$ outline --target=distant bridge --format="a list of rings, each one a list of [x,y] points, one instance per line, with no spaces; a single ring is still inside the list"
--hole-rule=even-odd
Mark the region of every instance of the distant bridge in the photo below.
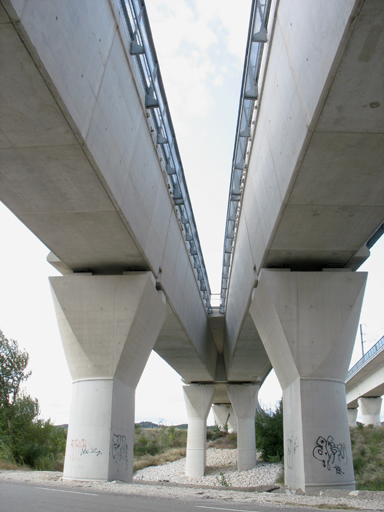
[[[350,417],[350,424],[355,426],[358,409],[359,405],[362,410],[364,424],[380,424],[380,414],[382,402],[382,395],[384,395],[384,335],[348,372],[346,382],[346,389],[348,409]]]

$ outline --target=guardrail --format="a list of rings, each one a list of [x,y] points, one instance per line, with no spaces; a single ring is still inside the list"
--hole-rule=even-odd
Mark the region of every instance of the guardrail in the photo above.
[[[372,359],[377,356],[380,352],[384,350],[384,335],[375,345],[371,347],[371,348],[353,367],[348,371],[346,381],[350,379],[367,363]]]
[[[204,304],[208,314],[212,314],[210,288],[194,217],[175,134],[160,71],[157,57],[153,41],[144,0],[121,0],[121,6],[130,40],[130,54],[134,56],[145,93],[145,106],[152,120],[156,134],[156,146],[161,152],[160,162],[163,160],[175,208],[178,212],[184,236],[196,274]]]
[[[246,161],[248,146],[251,141],[251,126],[256,102],[258,98],[258,82],[264,47],[267,40],[267,26],[270,12],[271,0],[253,0],[252,4],[251,13],[241,92],[234,150],[232,164],[232,169],[229,194],[223,255],[223,265],[221,285],[221,304],[219,308],[220,313],[224,314],[226,309],[227,293],[230,277],[233,250],[236,237],[238,221],[240,213],[243,189],[247,169]]]

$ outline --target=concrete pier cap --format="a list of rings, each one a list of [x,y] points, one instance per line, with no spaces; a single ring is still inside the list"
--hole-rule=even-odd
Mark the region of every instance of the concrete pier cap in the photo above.
[[[368,425],[372,424],[380,427],[381,423],[380,415],[382,403],[382,397],[363,397],[359,399],[359,407],[361,411],[362,417],[362,421],[363,425]]]
[[[257,287],[253,293],[250,312],[283,390],[284,418],[284,455],[286,484],[295,489],[345,488],[352,490],[355,486],[345,391],[345,380],[353,349],[364,292],[367,274],[363,272],[330,271],[326,272],[296,272],[262,269]]]
[[[108,481],[117,479],[128,482],[132,480],[133,464],[135,390],[166,316],[166,297],[155,288],[155,281],[151,272],[135,272],[122,275],[92,275],[72,274],[60,277],[50,277],[50,284],[60,332],[68,365],[73,381],[71,406],[63,478]]]
[[[351,427],[355,427],[356,425],[358,410],[357,408],[348,408],[348,414],[349,426]]]
[[[213,404],[212,408],[215,421],[216,425],[222,430],[228,427],[228,432],[233,433],[237,433],[237,419],[235,413],[231,404]]]

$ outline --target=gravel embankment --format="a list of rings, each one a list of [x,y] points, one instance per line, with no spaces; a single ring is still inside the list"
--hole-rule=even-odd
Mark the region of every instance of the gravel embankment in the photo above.
[[[308,494],[292,491],[282,486],[274,485],[279,469],[279,464],[266,464],[259,461],[255,469],[243,472],[236,471],[236,450],[226,450],[208,449],[207,454],[207,475],[200,478],[188,478],[184,476],[185,459],[155,467],[150,467],[135,473],[133,483],[107,482],[63,481],[61,472],[14,471],[0,470],[0,482],[16,482],[48,487],[96,493],[110,493],[126,495],[143,495],[154,498],[168,498],[205,503],[209,500],[210,506],[216,504],[222,508],[231,508],[236,503],[268,504],[278,508],[289,505],[322,508],[337,508],[361,510],[384,511],[384,492],[329,490],[319,491]]]
[[[146,481],[151,482],[167,482],[183,484],[190,484],[211,486],[245,488],[262,486],[274,484],[281,469],[281,464],[267,464],[259,461],[257,466],[250,470],[241,472],[237,471],[237,450],[231,449],[221,449],[209,448],[207,451],[207,468],[205,477],[185,477],[185,459],[180,460],[160,466],[149,467],[142,470],[137,471],[134,476],[134,482]]]

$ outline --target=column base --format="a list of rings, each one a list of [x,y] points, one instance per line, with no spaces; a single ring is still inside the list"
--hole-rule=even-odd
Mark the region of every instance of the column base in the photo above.
[[[347,409],[345,399],[345,383],[332,379],[303,379],[299,378],[283,391],[284,409],[284,441],[285,483],[290,487],[301,490],[331,488],[354,489],[355,486]]]
[[[107,481],[118,480],[128,482],[132,481],[133,469],[134,425],[134,391],[117,379],[94,379],[74,382],[72,389],[72,399],[68,432],[63,478],[70,480],[86,480]]]

